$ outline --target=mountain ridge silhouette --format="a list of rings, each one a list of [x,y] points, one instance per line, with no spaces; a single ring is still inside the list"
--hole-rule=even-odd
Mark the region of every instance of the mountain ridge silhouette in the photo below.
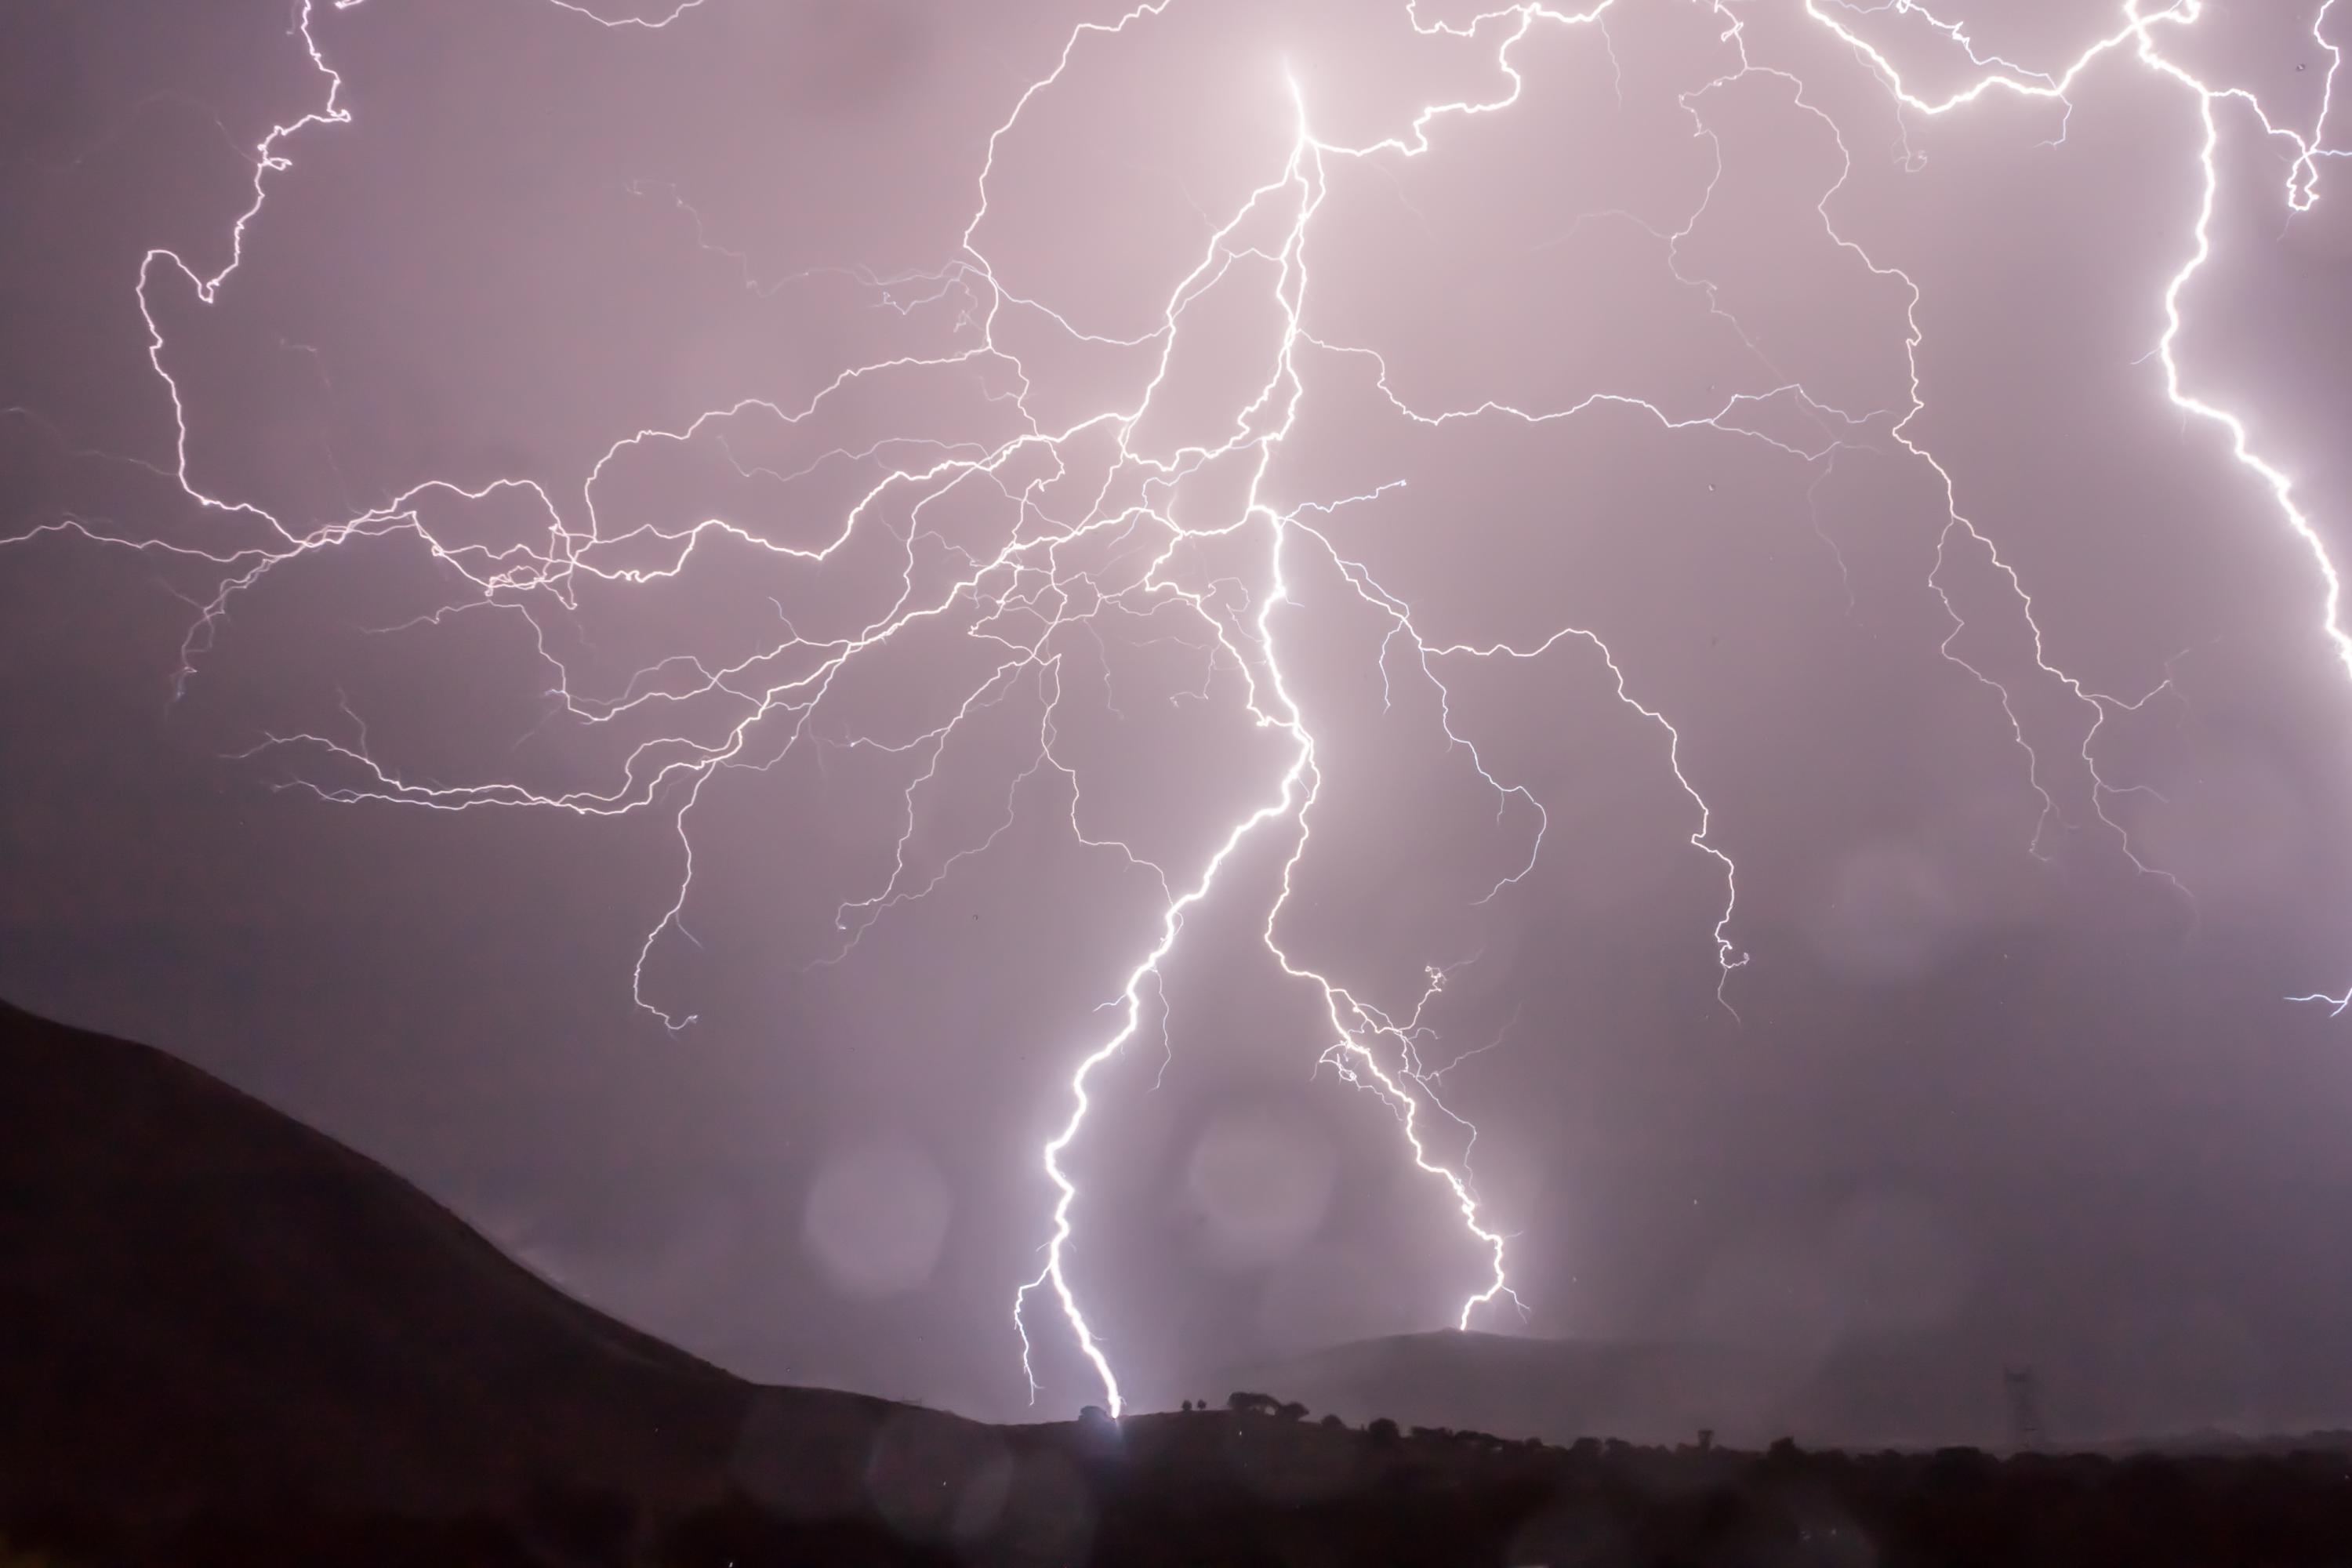
[[[467,1507],[507,1500],[544,1474],[694,1494],[721,1472],[761,1390],[568,1297],[396,1173],[161,1050],[47,1020],[0,1002],[0,1499],[157,1507],[298,1497],[346,1506]]]

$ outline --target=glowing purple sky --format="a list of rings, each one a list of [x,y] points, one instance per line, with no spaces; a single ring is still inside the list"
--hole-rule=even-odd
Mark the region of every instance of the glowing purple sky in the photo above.
[[[2349,681],[2318,561],[2352,513],[2344,227],[2322,147],[2341,23],[2326,4],[1954,5],[1946,16],[1825,0],[1622,0],[1549,12],[1352,5],[783,8],[709,0],[680,13],[369,2],[103,23],[63,6],[14,18],[6,270],[0,585],[0,985],[24,1003],[161,1042],[390,1161],[583,1295],[752,1375],[863,1386],[999,1415],[1028,1408],[1015,1291],[1044,1410],[1100,1397],[1102,1371],[1157,1404],[1215,1362],[1456,1321],[1503,1332],[1762,1338],[1799,1360],[1858,1335],[1948,1335],[1990,1360],[2035,1360],[2082,1428],[2340,1419],[2352,1385],[2332,1306],[2350,1289],[2347,1020],[2284,998],[2351,984]]]

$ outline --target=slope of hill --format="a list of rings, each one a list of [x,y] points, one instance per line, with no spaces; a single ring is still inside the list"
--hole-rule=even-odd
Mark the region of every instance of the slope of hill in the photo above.
[[[232,1505],[249,1497],[425,1508],[492,1503],[542,1476],[629,1479],[633,1489],[693,1489],[723,1467],[754,1392],[721,1372],[587,1309],[517,1266],[453,1215],[379,1165],[154,1049],[64,1026],[0,1005],[0,1499]]]

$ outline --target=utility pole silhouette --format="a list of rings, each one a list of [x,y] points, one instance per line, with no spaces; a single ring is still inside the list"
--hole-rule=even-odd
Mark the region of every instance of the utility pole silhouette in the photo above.
[[[2045,1434],[2037,1399],[2036,1380],[2031,1368],[2005,1368],[2003,1377],[2009,1407],[2012,1447],[2019,1450],[2032,1450],[2042,1447]]]

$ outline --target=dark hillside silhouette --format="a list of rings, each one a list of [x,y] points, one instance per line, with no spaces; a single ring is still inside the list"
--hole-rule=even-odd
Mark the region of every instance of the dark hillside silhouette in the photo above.
[[[2234,1458],[1990,1457],[1971,1449],[1862,1456],[1694,1443],[1648,1448],[1590,1436],[1563,1447],[1528,1440],[1528,1433],[1317,1419],[1283,1394],[1237,1391],[1225,1407],[1003,1428],[854,1394],[751,1386],[568,1300],[388,1171],[157,1052],[0,1008],[0,1568],[785,1568],[789,1565],[1192,1568],[1206,1563],[1433,1568],[1993,1565],[2338,1564],[2352,1560],[2352,1462],[2340,1440]]]
[[[53,1024],[0,1004],[0,1505],[41,1501],[235,1506],[246,1499],[425,1508],[500,1503],[542,1475],[619,1479],[656,1493],[691,1486],[723,1465],[752,1391],[721,1372],[583,1306],[517,1265],[453,1215],[381,1166],[155,1049]]]

